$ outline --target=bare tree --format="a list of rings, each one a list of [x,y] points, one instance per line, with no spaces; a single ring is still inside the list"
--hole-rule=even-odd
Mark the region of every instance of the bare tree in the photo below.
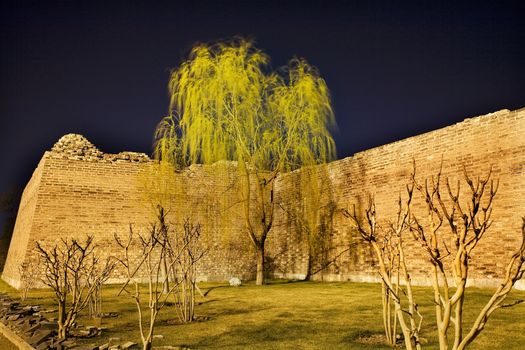
[[[478,314],[470,329],[464,330],[464,304],[466,287],[473,251],[492,224],[491,218],[493,203],[499,183],[491,179],[492,169],[485,178],[473,180],[464,168],[464,179],[467,185],[466,199],[463,203],[460,197],[460,181],[453,187],[447,177],[443,182],[441,171],[435,177],[425,180],[424,184],[419,184],[413,175],[413,183],[426,202],[428,215],[428,221],[426,227],[416,216],[412,216],[411,230],[428,254],[431,264],[431,275],[440,350],[449,349],[449,328],[454,324],[454,332],[452,340],[452,349],[457,350],[466,348],[481,332],[492,313],[500,307],[511,306],[503,303],[515,283],[523,276],[525,257],[525,217],[522,229],[522,244],[511,258],[507,266],[504,278],[491,298]],[[443,231],[450,231],[452,243],[447,246]],[[446,259],[450,259],[450,265],[445,264]],[[511,305],[524,301],[520,300]]]
[[[174,249],[171,254],[177,253],[178,258],[170,257],[170,260],[174,263],[172,271],[172,280],[177,282],[174,292],[177,308],[177,314],[181,322],[188,323],[194,320],[195,307],[196,275],[197,262],[204,256],[206,250],[200,247],[199,240],[201,233],[201,229],[200,225],[192,225],[187,218],[183,225],[183,231],[181,235],[175,235],[172,239],[172,246]]]
[[[116,243],[123,249],[123,257],[117,259],[124,268],[127,274],[127,279],[118,294],[125,292],[131,296],[135,302],[138,313],[139,330],[144,350],[150,350],[152,345],[155,323],[159,313],[166,304],[168,297],[174,293],[177,298],[183,297],[182,304],[191,306],[191,319],[193,319],[195,282],[195,264],[202,255],[193,255],[196,240],[200,234],[200,225],[192,227],[186,219],[185,229],[181,239],[171,237],[169,225],[166,221],[166,214],[163,208],[159,206],[156,223],[152,225],[148,233],[144,235],[134,233],[132,226],[130,225],[128,237],[125,241],[115,234]],[[144,300],[141,293],[140,279],[137,275],[141,269],[146,281],[148,290],[147,309],[143,306]],[[144,312],[149,313],[149,320],[144,322]],[[138,262],[134,263],[137,251],[140,258]],[[134,284],[132,290],[127,290],[130,283]]]
[[[401,329],[405,343],[406,349],[421,349],[419,334],[421,329],[422,317],[415,302],[412,290],[412,285],[409,271],[407,267],[403,241],[404,232],[409,228],[410,206],[412,200],[413,186],[407,186],[408,197],[404,205],[400,196],[398,200],[398,210],[396,220],[390,223],[385,231],[378,224],[375,202],[373,197],[369,195],[369,202],[364,214],[364,220],[359,217],[354,206],[352,211],[343,210],[343,214],[350,219],[363,239],[372,246],[378,264],[377,269],[382,281],[382,311],[385,334],[388,343],[395,345],[398,324]]]
[[[104,283],[110,275],[105,275],[106,273],[103,266],[94,263],[95,265],[93,273],[87,277],[87,283],[89,288],[93,288],[93,292],[89,298],[88,305],[89,317],[94,318],[101,317],[102,311],[102,288]],[[112,266],[111,269],[113,270],[116,262],[112,262]],[[92,255],[91,259],[96,259],[96,257]]]
[[[19,267],[20,278],[21,286],[21,299],[22,301],[26,300],[29,290],[33,289],[37,283],[38,279],[38,270],[36,265],[34,261],[27,261],[22,263]]]
[[[152,347],[154,328],[156,319],[159,312],[165,304],[169,293],[165,293],[165,286],[168,282],[167,277],[161,273],[161,267],[166,250],[166,242],[159,242],[159,234],[155,225],[147,236],[136,235],[133,231],[132,226],[130,225],[128,238],[124,241],[115,234],[115,239],[117,243],[124,251],[124,258],[117,258],[126,271],[128,276],[128,280],[119,292],[118,296],[124,291],[132,297],[135,302],[138,313],[139,330],[144,350],[150,350]],[[143,320],[143,309],[140,282],[135,276],[142,265],[144,265],[148,286],[149,296],[148,300],[149,318],[149,322],[147,325]],[[136,266],[132,266],[132,260],[130,256],[133,242],[137,240],[142,258],[141,262]],[[133,291],[126,289],[131,281],[135,287]],[[160,249],[156,249],[158,244]]]
[[[46,248],[43,243],[37,242],[36,247],[45,271],[42,282],[53,290],[58,304],[58,339],[66,339],[78,315],[86,306],[95,290],[95,284],[87,282],[95,277],[101,284],[109,277],[114,267],[113,259],[107,258],[103,264],[95,253],[95,245],[93,241],[93,236],[87,236],[84,242],[80,242],[75,239],[62,239],[56,244],[50,248]],[[99,273],[95,273],[100,266],[102,266]]]

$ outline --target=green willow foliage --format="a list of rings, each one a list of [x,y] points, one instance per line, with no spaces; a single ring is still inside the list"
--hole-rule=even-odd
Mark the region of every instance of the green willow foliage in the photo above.
[[[302,59],[293,59],[280,75],[274,72],[268,72],[269,57],[254,47],[252,42],[242,40],[211,45],[200,44],[193,49],[188,60],[172,73],[169,84],[170,104],[169,115],[162,120],[156,131],[156,157],[166,160],[180,168],[195,163],[209,164],[221,160],[230,160],[243,162],[250,168],[275,172],[289,171],[304,165],[320,164],[335,158],[335,145],[328,128],[336,125],[331,106],[329,92],[325,82],[314,68]]]

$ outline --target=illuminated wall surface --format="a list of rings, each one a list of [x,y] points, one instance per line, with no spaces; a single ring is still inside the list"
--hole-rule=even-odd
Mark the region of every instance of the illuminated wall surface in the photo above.
[[[158,165],[144,154],[125,152],[117,154],[104,154],[80,135],[66,135],[55,144],[51,151],[45,152],[23,194],[9,251],[2,278],[13,286],[19,285],[19,267],[22,262],[35,258],[35,240],[51,244],[61,237],[80,237],[93,233],[102,254],[119,254],[113,238],[115,233],[126,236],[131,224],[135,231],[145,232],[150,225],[153,201],[161,194],[176,229],[180,229],[180,222],[186,217],[203,225],[203,245],[208,247],[208,253],[199,266],[200,280],[226,280],[233,276],[252,278],[255,272],[255,254],[243,229],[242,206],[239,202],[237,174],[234,165],[193,166],[164,180],[157,181]],[[525,215],[525,108],[515,111],[503,110],[474,118],[437,130],[358,153],[353,156],[330,163],[322,201],[335,203],[333,215],[323,217],[324,241],[312,259],[313,270],[329,265],[314,275],[312,279],[332,281],[378,281],[373,266],[374,260],[370,249],[356,234],[340,209],[355,204],[359,207],[366,203],[368,193],[374,193],[380,219],[394,218],[397,210],[397,196],[404,193],[404,188],[410,177],[413,158],[417,165],[417,178],[421,180],[437,172],[443,156],[443,174],[450,177],[454,185],[462,175],[463,164],[469,173],[484,176],[492,164],[494,177],[501,181],[495,201],[492,226],[475,250],[472,258],[471,283],[480,286],[496,285],[509,258],[520,242],[521,217]],[[277,207],[274,227],[270,233],[267,251],[270,274],[275,277],[304,278],[308,267],[308,245],[287,212]],[[421,247],[410,239],[406,239],[410,257],[409,264],[415,283],[428,284],[429,263]],[[278,177],[276,200],[285,204],[294,191],[293,173]],[[425,218],[424,204],[416,192],[413,208],[416,214]],[[112,282],[122,278],[124,270],[116,270]],[[522,279],[517,286],[523,290],[525,284]]]

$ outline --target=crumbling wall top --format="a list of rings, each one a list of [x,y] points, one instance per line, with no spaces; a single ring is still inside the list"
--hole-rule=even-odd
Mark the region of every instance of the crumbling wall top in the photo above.
[[[150,158],[145,153],[129,152],[121,152],[117,154],[111,154],[102,152],[84,136],[77,134],[66,134],[57,141],[53,146],[49,154],[52,158],[89,161],[112,162],[149,162]]]

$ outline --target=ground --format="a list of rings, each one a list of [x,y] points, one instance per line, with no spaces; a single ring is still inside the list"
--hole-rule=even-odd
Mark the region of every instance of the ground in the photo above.
[[[185,346],[194,349],[391,349],[382,343],[382,322],[380,304],[380,285],[359,283],[331,283],[275,281],[260,288],[249,283],[240,287],[231,287],[225,284],[200,284],[202,291],[208,295],[204,298],[198,296],[197,316],[207,316],[208,320],[185,325],[168,325],[168,320],[175,320],[176,316],[171,307],[162,311],[155,334],[163,335],[162,340],[156,340],[154,345],[168,345]],[[481,336],[473,342],[472,349],[522,349],[525,342],[525,305],[521,304],[514,307],[501,309],[494,313]],[[120,317],[104,319],[103,326],[108,328],[100,338],[84,339],[86,343],[101,345],[111,337],[139,342],[139,337],[134,304],[128,296],[116,297],[118,286],[107,286],[104,291],[103,312],[118,312]],[[416,299],[420,304],[424,318],[422,337],[426,340],[425,348],[437,348],[430,288],[416,288]],[[469,310],[479,310],[492,293],[490,289],[469,288],[466,305]],[[51,292],[43,290],[31,291],[26,304],[39,304],[47,308],[53,308]],[[525,299],[525,291],[513,291],[509,297],[509,302],[518,299]],[[0,289],[16,296],[16,292],[2,282]],[[89,318],[83,318],[78,321],[85,326],[93,323]],[[474,317],[474,313],[468,313],[469,320]]]
[[[5,350],[15,350],[18,348],[14,345],[7,339],[1,335],[0,336],[0,349]]]

